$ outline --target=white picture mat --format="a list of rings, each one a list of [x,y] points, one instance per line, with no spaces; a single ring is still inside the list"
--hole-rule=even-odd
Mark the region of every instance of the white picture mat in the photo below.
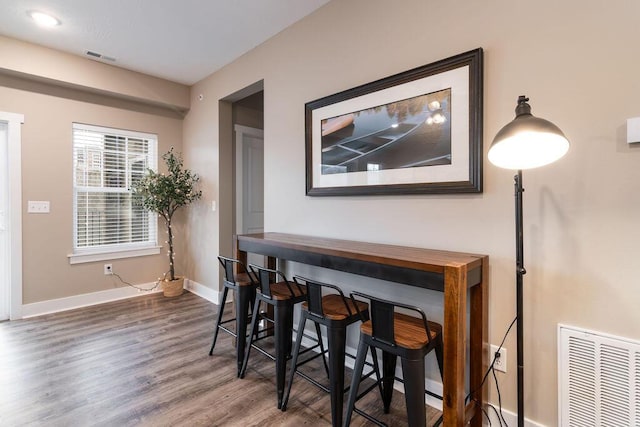
[[[321,188],[334,187],[453,182],[469,180],[469,65],[451,70],[329,105],[312,110],[312,167],[313,187]],[[438,91],[451,88],[451,165],[430,166],[321,175],[321,124],[322,120]]]

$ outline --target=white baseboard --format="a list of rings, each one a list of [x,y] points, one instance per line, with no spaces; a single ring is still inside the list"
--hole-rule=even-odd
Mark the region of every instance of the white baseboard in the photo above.
[[[147,292],[139,290],[129,286],[125,286],[112,289],[62,298],[27,304],[22,305],[22,318],[27,318],[79,308],[140,296],[144,294],[162,292],[159,288]],[[142,284],[137,286],[150,289],[154,287],[155,283]]]
[[[500,411],[497,405],[488,404],[485,408],[488,414],[490,419],[490,424],[487,420],[486,416],[483,415],[483,425],[486,426],[492,425],[493,426],[500,426],[501,424],[496,413],[497,410],[498,414]],[[517,413],[516,413],[503,409],[502,414],[508,426],[517,426],[518,424]],[[525,427],[545,427],[544,425],[536,422],[529,419],[525,419]],[[496,411],[492,409],[488,406],[493,406],[496,410]],[[502,425],[505,425],[503,420]]]
[[[216,305],[220,305],[220,300],[222,296],[222,292],[217,291],[210,288],[192,280],[185,279],[185,288],[191,292],[212,303]],[[231,297],[233,293],[229,291],[228,301],[230,302],[232,299]]]
[[[129,286],[125,286],[112,289],[62,298],[27,304],[22,305],[22,318],[26,318],[70,310],[95,305],[139,296],[152,293],[162,292],[161,288],[157,288],[150,291],[142,291]],[[219,306],[219,301],[221,293],[191,280],[185,279],[184,287],[191,292]],[[153,289],[156,283],[147,283],[145,284],[135,285],[145,289]]]

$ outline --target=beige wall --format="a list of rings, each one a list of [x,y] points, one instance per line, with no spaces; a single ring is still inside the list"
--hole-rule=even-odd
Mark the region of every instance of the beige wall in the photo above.
[[[636,270],[640,229],[635,222],[640,216],[640,148],[625,144],[625,119],[640,115],[640,66],[633,44],[640,39],[639,15],[640,3],[633,1],[525,1],[443,2],[420,0],[336,0],[192,88],[192,109],[185,119],[185,151],[190,164],[204,176],[206,183],[205,199],[216,199],[227,182],[218,170],[219,153],[227,140],[219,141],[218,100],[264,78],[265,182],[265,226],[267,230],[484,253],[490,255],[490,341],[497,345],[515,313],[514,270],[513,173],[490,165],[485,154],[495,133],[512,118],[518,94],[530,95],[534,114],[551,120],[563,129],[572,144],[569,154],[559,162],[545,168],[525,172],[526,340],[526,417],[550,426],[557,424],[557,390],[556,327],[560,322],[640,339],[638,304],[640,296]],[[485,50],[484,151],[484,193],[474,195],[309,198],[305,196],[304,141],[304,106],[306,102],[478,47]],[[191,241],[189,277],[217,289],[217,265],[210,261],[218,249],[219,213],[191,211],[189,232],[203,238]],[[420,301],[437,320],[441,315],[441,295],[295,265],[292,270],[308,272],[355,289],[373,286],[378,292],[408,301]],[[515,337],[513,332],[507,341],[509,373],[499,375],[504,407],[515,411]],[[198,92],[206,95],[203,103],[193,100]],[[220,201],[220,209],[231,209]]]
[[[157,102],[140,99],[133,101],[129,97],[118,94],[102,95],[97,92],[44,81],[36,75],[16,74],[5,67],[12,62],[9,57],[10,49],[3,52],[0,76],[0,111],[24,114],[25,121],[22,130],[22,151],[23,303],[26,304],[111,289],[123,285],[114,278],[103,275],[103,263],[111,262],[115,271],[125,280],[134,284],[154,282],[168,268],[165,250],[159,255],[70,265],[67,255],[73,252],[72,183],[72,123],[77,122],[158,134],[160,154],[172,146],[182,149],[182,116],[176,112],[174,107],[159,107]],[[39,69],[47,70],[48,58],[56,58],[56,66],[63,67],[66,56],[47,49],[47,55],[30,57],[30,61],[39,64]],[[48,200],[51,204],[51,212],[46,215],[27,214],[27,200]],[[69,74],[59,73],[58,78],[72,80],[77,70],[75,59],[67,64]],[[128,86],[145,86],[145,79],[137,80],[138,74],[132,72]],[[103,78],[119,78],[124,70],[112,75],[108,71],[114,67],[105,66]],[[160,244],[167,238],[161,222],[159,228]],[[177,252],[182,254],[184,241],[179,235]],[[184,259],[178,258],[178,273],[183,271]],[[176,84],[167,82],[171,92]],[[182,88],[188,94],[188,88]]]

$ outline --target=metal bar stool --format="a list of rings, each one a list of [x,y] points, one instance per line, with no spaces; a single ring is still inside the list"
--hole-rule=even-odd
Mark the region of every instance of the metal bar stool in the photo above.
[[[285,412],[287,405],[295,373],[327,392],[330,393],[332,426],[341,426],[343,411],[346,334],[347,326],[361,320],[361,314],[368,317],[368,305],[364,302],[357,302],[345,297],[341,289],[336,286],[297,276],[293,280],[305,285],[307,290],[306,299],[302,306],[296,342],[293,353],[293,357],[289,373],[288,384],[281,408]],[[317,327],[324,325],[327,330],[329,365],[328,370],[329,384],[328,388],[306,374],[298,370],[298,367],[318,357],[322,357],[326,370],[327,367],[323,352],[298,363],[302,339],[302,332],[308,319],[313,321]],[[323,290],[329,290],[323,297]],[[367,376],[371,375],[371,371]]]
[[[371,347],[373,359],[377,357],[375,348],[381,349],[383,356],[383,376],[378,385],[381,393],[385,413],[389,413],[395,377],[395,368],[397,357],[401,359],[405,390],[405,397],[409,426],[422,427],[426,425],[424,380],[425,376],[424,358],[431,350],[435,350],[437,360],[441,376],[443,371],[443,349],[442,328],[440,324],[428,321],[426,315],[420,308],[384,300],[364,294],[353,292],[350,298],[357,304],[356,296],[368,300],[370,304],[370,318],[361,325],[359,343],[344,425],[348,426],[354,411],[378,425],[384,425],[381,421],[376,419],[355,407],[355,402],[375,387],[370,387],[358,396],[360,377],[368,350]],[[400,312],[395,312],[396,307],[418,313],[420,317],[411,316]]]
[[[244,379],[251,350],[253,348],[276,362],[276,384],[278,408],[281,408],[284,391],[286,371],[286,363],[291,354],[292,342],[293,308],[295,304],[303,302],[306,298],[306,287],[296,282],[289,282],[282,272],[250,264],[249,268],[258,279],[259,286],[252,313],[251,334],[248,341],[240,375]],[[275,344],[275,355],[270,354],[255,344],[259,340],[265,338],[258,329],[258,322],[259,318],[273,324]],[[273,320],[260,312],[260,307],[263,302],[273,307]]]
[[[213,351],[217,340],[219,330],[221,329],[236,338],[237,364],[237,375],[239,377],[245,352],[246,338],[246,332],[249,316],[249,310],[256,294],[257,281],[242,262],[238,260],[222,256],[217,256],[224,271],[224,287],[222,301],[219,310],[212,344],[210,349],[209,356],[213,355]],[[229,290],[233,292],[235,296],[235,317],[226,319],[223,319],[223,314]],[[234,331],[223,325],[236,321],[236,330]],[[239,271],[236,275],[235,271]]]

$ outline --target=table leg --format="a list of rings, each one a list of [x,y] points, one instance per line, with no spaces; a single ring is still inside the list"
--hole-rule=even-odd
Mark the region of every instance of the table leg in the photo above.
[[[277,259],[273,257],[264,256],[264,266],[269,269],[276,270],[277,268]],[[272,304],[267,304],[266,309],[266,316],[270,319],[274,319],[274,308]],[[266,332],[266,336],[270,336],[274,335],[274,331],[270,329]],[[275,280],[274,276],[271,281]],[[290,352],[290,349],[287,351]]]
[[[471,288],[470,293],[471,316],[470,321],[470,388],[473,393],[471,397],[481,404],[480,405],[484,404],[485,393],[487,385],[480,387],[484,373],[488,367],[489,360],[488,355],[488,314],[488,257],[483,257],[482,272],[481,282]],[[471,421],[471,427],[482,427],[482,411],[477,407],[475,413]]]
[[[234,235],[233,238],[232,246],[232,250],[236,259],[237,259],[241,262],[246,266],[247,264],[247,252],[245,251],[240,251],[238,246],[238,242],[237,235]],[[236,273],[238,273],[237,270]]]
[[[465,408],[464,404],[465,390],[465,335],[466,323],[467,274],[466,267],[454,264],[445,266],[444,305],[444,328],[443,332],[444,350],[443,397],[443,419],[445,427],[462,427],[465,422]]]

